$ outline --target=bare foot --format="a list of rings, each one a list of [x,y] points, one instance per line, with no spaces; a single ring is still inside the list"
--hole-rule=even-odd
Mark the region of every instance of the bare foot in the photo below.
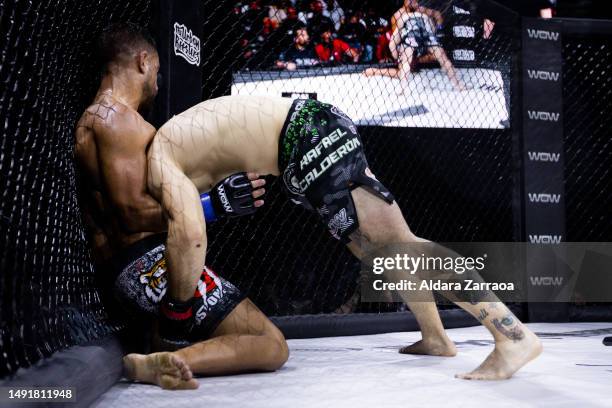
[[[182,358],[171,352],[161,352],[147,355],[137,354],[128,354],[123,359],[125,374],[129,379],[147,383],[155,384],[165,389],[195,389],[199,387],[198,381],[194,379],[191,370]]]
[[[443,338],[437,337],[435,338],[423,339],[411,345],[404,347],[399,350],[399,353],[404,354],[430,355],[435,356],[440,356],[453,357],[458,353],[453,342],[447,337]]]
[[[510,378],[513,374],[526,364],[540,355],[542,351],[542,346],[540,341],[535,334],[524,327],[525,337],[519,341],[515,341],[509,340],[496,342],[494,350],[491,353],[480,366],[470,373],[457,374],[456,378],[472,380],[501,380]]]

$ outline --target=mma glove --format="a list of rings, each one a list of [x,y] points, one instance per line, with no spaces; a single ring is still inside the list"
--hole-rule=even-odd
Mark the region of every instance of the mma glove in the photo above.
[[[242,172],[231,175],[217,184],[207,193],[201,194],[200,197],[205,217],[207,223],[213,222],[226,217],[235,217],[252,214],[258,209],[254,206],[255,200],[252,195],[253,189],[251,182],[248,178],[246,173]]]

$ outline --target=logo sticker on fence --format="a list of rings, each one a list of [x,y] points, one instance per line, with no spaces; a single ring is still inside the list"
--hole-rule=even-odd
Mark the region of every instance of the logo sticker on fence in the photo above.
[[[189,64],[199,66],[200,60],[200,39],[189,29],[185,25],[174,22],[174,51],[175,55],[183,57]]]
[[[528,193],[529,201],[533,203],[551,203],[556,204],[560,203],[561,198],[561,194],[536,193]]]
[[[459,61],[474,61],[475,59],[475,54],[473,50],[461,49],[457,49],[453,50],[453,56],[454,60]]]
[[[528,35],[529,38],[534,39],[554,41],[558,40],[560,35],[559,32],[543,30],[529,29],[528,27],[527,31]]]
[[[474,38],[475,36],[475,28],[470,26],[461,25],[459,26],[453,26],[453,33],[454,37],[461,38]]]
[[[560,153],[543,152],[529,151],[528,152],[528,157],[530,161],[551,162],[557,163],[560,159]]]
[[[553,122],[558,122],[560,117],[560,113],[559,112],[555,112],[537,111],[527,110],[528,116],[528,118],[531,120],[550,121]]]
[[[536,79],[548,81],[554,81],[554,82],[558,81],[560,77],[560,73],[559,72],[555,72],[540,70],[536,70],[528,69],[527,71],[529,80],[530,79]]]
[[[456,6],[453,6],[453,12],[456,14],[470,15],[471,14],[470,11],[464,9]]]

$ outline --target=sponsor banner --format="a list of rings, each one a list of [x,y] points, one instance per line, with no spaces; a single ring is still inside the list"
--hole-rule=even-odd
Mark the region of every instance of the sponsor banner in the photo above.
[[[529,203],[552,204],[560,204],[561,200],[562,194],[538,193],[527,192],[527,194]]]
[[[528,238],[527,242],[533,244],[560,244],[563,240],[563,235],[561,234],[554,235],[548,234],[528,234]]]
[[[475,36],[475,28],[472,26],[461,25],[457,25],[452,27],[453,35],[454,37],[459,38],[474,38]]]
[[[526,34],[526,38],[532,41],[544,41],[557,43],[560,42],[561,36],[559,27],[546,27],[546,29],[541,29],[536,26],[530,27],[525,27]]]
[[[560,112],[552,112],[537,110],[532,110],[528,109],[527,112],[528,119],[532,121],[541,121],[555,123],[559,122],[560,118]]]
[[[440,31],[445,38],[443,41],[448,56],[456,67],[476,67],[482,58],[482,40],[480,37],[482,29],[482,18],[480,18],[473,13],[475,5],[462,4],[454,6],[448,12],[444,22],[444,29]]]
[[[529,18],[523,18],[522,31],[523,122],[523,183],[525,241],[535,244],[559,246],[563,241],[565,230],[565,202],[564,179],[562,92],[562,40],[559,22]],[[549,267],[545,260],[535,257],[543,264],[539,264],[535,260],[528,265],[535,270]]]
[[[532,139],[523,151],[523,164],[526,174],[540,174],[541,172],[550,173],[550,168],[558,166],[563,163],[563,146],[560,140],[547,140],[543,138]],[[548,177],[544,179],[540,178],[525,180],[525,183],[533,184],[545,188],[550,192],[552,188],[556,188],[557,184],[563,182],[563,173],[556,174],[548,174]]]
[[[453,5],[453,12],[454,14],[463,15],[469,15],[471,14],[469,10],[464,9],[455,5]]]
[[[201,45],[202,41],[201,4],[195,0],[182,0],[178,2],[170,0],[160,0],[153,5],[153,29],[157,42],[160,61],[160,68],[159,72],[161,79],[158,84],[159,89],[152,117],[149,118],[156,127],[160,126],[173,116],[196,104],[201,101],[202,67],[203,58]]]
[[[474,50],[464,49],[456,49],[452,51],[453,59],[456,61],[475,61],[475,54]]]
[[[174,55],[183,58],[188,63],[196,66],[200,66],[200,53],[201,49],[200,44],[200,40],[198,36],[193,34],[192,30],[182,24],[175,22],[173,26],[174,28]]]
[[[532,69],[526,68],[527,75],[525,78],[529,80],[535,80],[544,81],[557,82],[560,80],[561,74],[560,70],[555,71],[555,70],[550,71],[548,70],[536,69]]]
[[[536,151],[531,151],[527,150],[527,157],[528,161],[532,162],[551,163],[558,163],[562,157],[560,152]]]
[[[562,130],[562,76],[561,69],[562,65],[560,23],[530,18],[523,18],[523,66],[522,70],[524,103],[524,121],[525,127],[535,132]]]
[[[450,243],[446,244],[426,243],[394,244],[368,252],[362,261],[361,295],[364,302],[380,302],[431,301],[431,291],[435,291],[451,301],[476,302],[584,302],[612,302],[612,275],[606,272],[612,268],[612,243],[607,242],[579,243],[562,242],[562,237],[555,235],[534,236],[534,243]]]

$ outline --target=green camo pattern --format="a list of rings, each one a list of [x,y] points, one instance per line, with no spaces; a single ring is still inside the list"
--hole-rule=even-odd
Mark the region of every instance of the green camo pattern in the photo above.
[[[320,136],[318,126],[327,126],[327,121],[322,119],[315,123],[317,116],[316,114],[332,106],[315,100],[309,99],[305,103],[296,116],[288,125],[284,135],[282,135],[280,164],[282,168],[281,171],[285,168],[289,161],[292,153],[300,137],[311,137]],[[293,114],[290,111],[289,115]],[[308,129],[306,132],[303,130]]]

